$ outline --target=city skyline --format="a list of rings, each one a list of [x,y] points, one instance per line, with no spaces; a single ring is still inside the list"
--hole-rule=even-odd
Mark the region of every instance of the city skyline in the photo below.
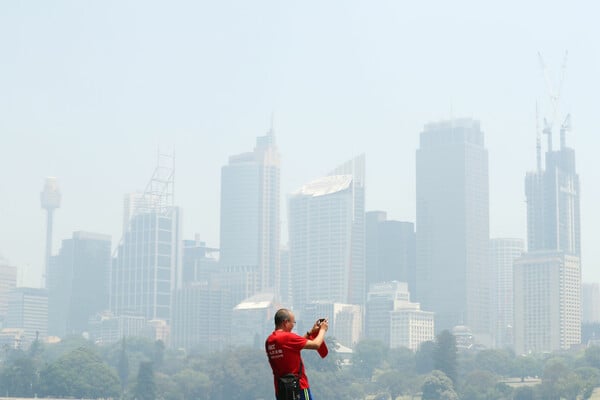
[[[61,1],[52,5],[2,4],[0,16],[0,43],[8,59],[0,79],[0,133],[4,150],[0,179],[0,254],[21,271],[20,284],[39,286],[44,262],[45,216],[38,201],[46,176],[56,176],[62,195],[62,206],[54,212],[53,255],[63,240],[80,230],[111,235],[113,247],[121,240],[123,194],[142,189],[152,173],[158,149],[176,154],[176,203],[183,208],[183,238],[190,239],[197,233],[211,247],[219,247],[219,171],[230,155],[245,151],[273,124],[281,157],[282,243],[287,244],[287,196],[303,184],[328,172],[329,168],[357,154],[366,153],[366,210],[386,210],[389,219],[415,222],[415,157],[419,135],[426,123],[466,116],[480,120],[490,158],[490,237],[526,238],[524,175],[535,169],[536,101],[539,105],[539,119],[552,116],[538,55],[540,51],[556,84],[565,50],[569,51],[567,70],[554,128],[571,112],[574,127],[566,142],[577,152],[577,169],[581,182],[581,251],[584,282],[600,281],[600,250],[593,244],[600,228],[600,214],[593,206],[600,201],[599,174],[595,152],[599,147],[594,108],[598,86],[599,51],[594,40],[596,28],[589,8],[544,6],[545,19],[533,5],[492,7],[486,10],[462,2],[433,8],[417,4],[408,9],[389,1],[369,6],[356,2],[325,4],[282,5],[271,2],[249,5],[180,3],[182,8],[130,2],[80,6]],[[318,5],[320,14],[311,12]]]

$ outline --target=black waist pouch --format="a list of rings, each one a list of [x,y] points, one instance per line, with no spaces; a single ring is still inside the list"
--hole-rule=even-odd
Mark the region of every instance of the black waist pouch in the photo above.
[[[294,374],[287,374],[282,376],[277,379],[278,389],[277,400],[297,400],[300,396],[299,377]]]

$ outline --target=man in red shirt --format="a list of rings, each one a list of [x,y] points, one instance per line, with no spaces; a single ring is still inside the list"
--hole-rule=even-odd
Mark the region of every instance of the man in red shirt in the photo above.
[[[313,327],[311,331],[307,332],[304,336],[300,336],[292,332],[296,322],[293,312],[287,309],[281,309],[276,312],[274,319],[275,325],[275,329],[271,335],[267,338],[265,345],[267,354],[274,376],[275,390],[276,396],[279,400],[279,397],[277,381],[279,377],[290,373],[299,375],[300,396],[299,400],[312,400],[309,384],[302,361],[300,352],[304,349],[318,350],[323,345],[325,333],[328,328],[328,320],[318,320]]]

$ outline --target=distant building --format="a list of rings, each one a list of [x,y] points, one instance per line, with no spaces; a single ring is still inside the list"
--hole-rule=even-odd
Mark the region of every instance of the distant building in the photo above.
[[[516,259],[521,256],[525,249],[524,239],[508,238],[495,238],[490,240],[490,260],[492,279],[491,304],[492,302],[491,319],[493,322],[492,333],[493,343],[494,347],[500,348],[513,347],[513,336],[514,316],[513,309],[514,297],[513,288],[514,284],[513,279],[513,264]]]
[[[459,351],[471,350],[475,348],[476,344],[476,340],[470,328],[463,325],[459,325],[452,328],[451,333],[455,338],[456,342],[456,346]]]
[[[581,343],[581,305],[580,301],[581,279],[581,272],[579,257],[565,254],[559,251],[540,251],[526,253],[514,263],[514,277],[515,351],[519,354],[530,352],[551,352],[568,349],[572,346]]]
[[[395,309],[397,304],[401,302],[409,302],[410,298],[406,282],[391,281],[389,282],[380,282],[371,284],[368,291],[365,315],[365,338],[372,340],[377,340],[389,347],[390,345],[391,322],[390,313]]]
[[[208,281],[210,276],[219,272],[219,265],[217,255],[220,250],[207,247],[205,242],[200,241],[198,236],[195,240],[183,240],[183,247],[182,270],[183,279],[182,286],[192,282]]]
[[[411,303],[407,282],[390,281],[371,284],[368,292],[365,316],[365,337],[372,340],[379,340],[390,348],[406,347],[412,350],[417,350],[420,344],[425,341],[434,340],[434,313],[421,310],[419,303]]]
[[[290,256],[289,248],[283,247],[280,252],[280,300],[282,304],[294,304],[293,297],[293,291],[292,286],[293,286]]]
[[[417,255],[416,292],[413,297],[420,302],[423,310],[435,312],[435,326],[437,331],[448,330],[457,325],[468,325],[480,336],[489,335],[491,329],[490,312],[489,229],[489,204],[488,153],[484,143],[484,134],[478,121],[471,119],[455,119],[447,121],[427,124],[420,136],[420,146],[416,154],[416,201],[417,215],[416,219]]]
[[[390,324],[390,348],[398,348],[403,347],[415,351],[419,349],[421,343],[434,340],[434,315],[432,312],[422,311],[418,303],[411,303],[409,302],[402,305],[397,309],[392,311],[390,314],[391,319]]]
[[[90,328],[89,332],[90,338],[97,344],[106,344],[115,343],[121,340],[125,337],[146,337],[152,340],[161,340],[166,344],[170,344],[170,329],[164,320],[147,321],[144,317],[135,315],[122,315],[116,316],[109,312],[105,312],[96,315],[90,319],[89,324]]]
[[[415,283],[416,253],[416,240],[414,223],[392,220],[388,220],[385,211],[371,211],[366,213],[366,276],[367,286],[377,282],[394,281],[408,282],[409,290],[414,290]]]
[[[289,239],[294,309],[303,309],[305,305],[315,301],[333,303],[364,305],[365,291],[364,237],[365,233],[364,214],[365,189],[364,182],[364,156],[360,156],[336,169],[329,175],[315,180],[305,185],[290,196],[289,203]]]
[[[37,339],[41,340],[47,337],[48,315],[48,297],[46,289],[22,287],[19,287],[12,290],[9,296],[9,306],[6,321],[6,328],[13,328],[22,329],[24,334],[23,339],[27,346]]]
[[[515,289],[515,350],[519,353],[531,351],[554,351],[568,348],[581,342],[581,269],[580,196],[579,179],[575,166],[575,151],[566,146],[566,134],[570,127],[570,118],[568,116],[560,130],[560,147],[557,151],[552,149],[552,132],[550,128],[545,129],[548,139],[547,150],[545,154],[545,168],[542,170],[541,143],[537,151],[537,170],[526,174],[525,185],[527,208],[528,252],[515,262],[514,275]]]
[[[133,213],[129,218],[129,225],[117,248],[117,255],[112,267],[110,308],[114,315],[137,315],[149,320],[161,319],[169,323],[171,318],[172,293],[182,285],[182,266],[181,209],[173,205],[174,169],[174,160],[171,156],[159,155],[158,164],[151,179],[144,192],[144,201],[140,201],[134,208]]]
[[[48,289],[49,335],[63,337],[67,334],[80,334],[88,330],[88,322],[91,317],[109,308],[109,285],[111,262],[111,238],[107,235],[80,231],[73,233],[72,238],[63,240],[59,255],[53,258],[48,271],[47,284]]]
[[[589,324],[600,323],[600,285],[597,283],[582,283],[582,323]]]
[[[271,129],[266,135],[257,138],[254,151],[231,156],[228,164],[221,168],[220,231],[220,266],[228,277],[224,280],[230,284],[234,304],[261,292],[278,292],[279,277],[280,225],[280,156],[276,146],[274,133]]]
[[[24,341],[24,330],[17,328],[2,328],[0,331],[0,348],[5,349],[21,349]]]
[[[8,311],[8,307],[9,295],[12,289],[16,288],[17,278],[17,268],[14,266],[10,266],[7,262],[0,258],[0,321],[5,319]]]
[[[147,322],[146,327],[144,331],[146,337],[147,337],[153,341],[162,341],[167,347],[170,343],[171,333],[171,329],[169,325],[163,320],[157,319],[159,320],[151,320]]]
[[[307,304],[301,312],[301,322],[299,326],[298,332],[302,333],[311,329],[318,318],[327,318],[329,325],[328,336],[335,337],[338,343],[345,347],[352,348],[362,337],[363,315],[363,311],[360,305],[335,303],[318,301]]]
[[[234,322],[231,333],[232,343],[236,346],[247,346],[259,349],[264,349],[264,342],[266,338],[274,329],[274,316],[278,308],[274,294],[264,292],[253,296],[243,301],[234,307],[232,318]]]
[[[561,131],[561,146],[559,150],[553,150],[551,146],[551,135],[549,135],[549,148],[545,155],[545,170],[538,165],[538,170],[526,174],[525,184],[527,208],[528,251],[549,250],[560,250],[572,255],[581,256],[580,201],[580,192],[579,177],[576,171],[575,160],[575,151],[564,144],[565,127]]]
[[[224,288],[220,285],[203,281],[187,284],[175,292],[174,299],[172,326],[172,339],[171,343],[175,348],[194,349],[201,349],[208,352],[221,350],[231,343],[230,327],[232,310],[231,301],[231,294],[228,288]]]

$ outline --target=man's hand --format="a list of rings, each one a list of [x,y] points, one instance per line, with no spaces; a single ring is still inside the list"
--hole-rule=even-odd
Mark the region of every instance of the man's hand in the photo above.
[[[327,331],[328,327],[328,320],[325,318],[321,318],[316,321],[310,331],[306,332],[308,336],[316,336],[322,327]]]
[[[328,329],[328,321],[326,318],[319,323],[319,330],[324,329],[326,332]]]
[[[328,319],[322,318],[315,322],[311,331],[307,332],[307,341],[304,347],[305,349],[309,349],[318,350],[324,342],[325,333],[328,329]]]

